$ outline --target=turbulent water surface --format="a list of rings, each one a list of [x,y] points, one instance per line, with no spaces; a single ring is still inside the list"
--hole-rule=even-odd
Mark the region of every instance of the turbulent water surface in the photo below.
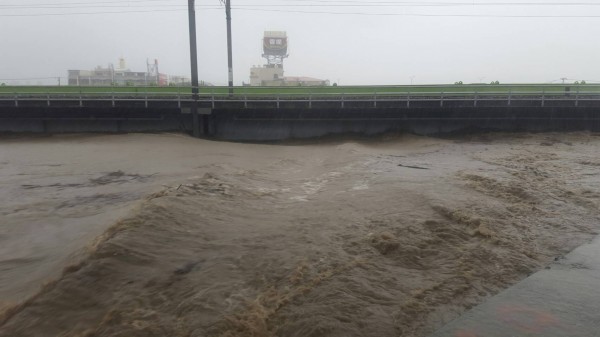
[[[281,145],[239,144],[197,140],[181,135],[79,135],[29,138],[0,138],[0,336],[424,336],[474,305],[545,266],[555,258],[592,239],[599,232],[600,180],[600,136],[581,132],[575,134],[490,134],[442,140],[412,136],[390,136],[366,140],[335,140]]]

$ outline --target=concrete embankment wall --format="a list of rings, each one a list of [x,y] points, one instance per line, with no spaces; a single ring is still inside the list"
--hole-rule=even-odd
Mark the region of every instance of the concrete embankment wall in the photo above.
[[[0,132],[23,133],[66,133],[89,132],[106,132],[110,133],[135,132],[183,131],[191,128],[191,116],[182,114],[180,109],[158,108],[153,109],[141,108],[78,108],[73,107],[59,108],[25,107],[21,108],[13,107],[0,107]]]
[[[467,130],[523,131],[539,132],[548,131],[574,131],[583,130],[600,132],[600,109],[591,107],[548,107],[544,108],[474,107],[462,108],[424,108],[402,109],[395,108],[343,109],[339,108],[321,109],[216,109],[209,115],[200,115],[200,129],[209,131],[208,137],[227,140],[252,141],[262,141],[318,137],[333,134],[346,134],[351,133],[371,135],[387,132],[408,132],[425,135],[430,135]],[[15,108],[0,111],[0,132],[26,133],[120,132],[154,132],[177,131],[192,132],[192,116],[188,113],[182,113],[180,109],[161,109],[127,108],[116,109],[70,108],[65,109],[49,108]]]
[[[546,131],[589,131],[600,132],[600,109],[591,108],[424,108],[422,109],[378,109],[358,110],[342,109],[285,111],[271,110],[228,110],[216,111],[213,116],[214,136],[221,139],[238,140],[271,140],[318,137],[333,134],[343,134],[352,133],[370,135],[396,131],[427,135],[431,135],[470,130],[521,131],[541,132]]]

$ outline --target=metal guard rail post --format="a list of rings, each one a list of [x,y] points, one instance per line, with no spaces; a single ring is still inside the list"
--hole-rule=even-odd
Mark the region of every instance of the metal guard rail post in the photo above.
[[[227,102],[244,102],[244,108],[248,108],[251,102],[274,102],[278,108],[282,107],[281,102],[308,102],[308,108],[314,108],[316,102],[338,102],[342,108],[347,108],[350,102],[360,102],[369,103],[374,108],[380,107],[381,102],[389,101],[406,102],[406,107],[410,109],[412,101],[439,101],[439,107],[447,106],[447,102],[472,100],[474,108],[478,106],[481,101],[494,101],[493,105],[500,104],[500,101],[504,101],[503,106],[512,106],[515,101],[537,101],[544,107],[556,101],[571,102],[571,106],[580,107],[582,102],[600,102],[600,91],[582,91],[578,88],[570,96],[568,92],[558,90],[552,91],[543,90],[539,91],[527,91],[515,92],[511,89],[507,92],[495,91],[481,92],[477,91],[431,92],[414,93],[408,92],[373,92],[371,96],[361,92],[349,94],[345,93],[304,93],[296,92],[278,93],[270,97],[263,93],[245,93],[244,96],[236,95],[232,97],[222,94],[201,95],[200,100],[207,102],[214,108],[219,108],[218,103]],[[129,101],[143,101],[146,108],[152,101],[171,101],[176,102],[179,109],[188,99],[187,94],[182,95],[181,91],[173,92],[149,92],[146,88],[141,96],[139,91],[133,92],[118,92],[114,90],[106,92],[95,92],[85,93],[81,89],[76,92],[34,92],[26,93],[12,92],[13,105],[17,107],[26,106],[27,102],[42,101],[48,106],[52,106],[56,102],[79,101],[79,106],[84,107],[84,102],[107,101],[114,107],[120,102]],[[11,99],[11,92],[0,93],[0,100],[7,102]]]

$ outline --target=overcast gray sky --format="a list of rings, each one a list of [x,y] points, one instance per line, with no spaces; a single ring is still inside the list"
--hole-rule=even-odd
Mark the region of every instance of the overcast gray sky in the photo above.
[[[365,0],[232,0],[234,69],[235,84],[249,81],[249,67],[263,63],[261,39],[265,30],[286,30],[289,38],[289,57],[285,62],[285,76],[308,76],[326,79],[345,85],[376,84],[409,84],[412,78],[415,84],[450,83],[461,80],[466,83],[497,80],[503,83],[548,82],[564,77],[575,80],[600,81],[600,3],[595,0],[527,0],[443,0],[421,1]],[[132,70],[145,71],[146,59],[158,59],[162,73],[189,76],[189,60],[187,0],[0,0],[0,80],[67,76],[67,69],[86,69],[117,62],[123,56]],[[196,0],[200,79],[219,85],[227,84],[226,31],[224,6],[217,0]],[[37,84],[42,79],[31,79],[20,83]]]

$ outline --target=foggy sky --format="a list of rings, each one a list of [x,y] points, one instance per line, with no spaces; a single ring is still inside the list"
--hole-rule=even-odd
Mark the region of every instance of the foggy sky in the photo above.
[[[345,85],[376,84],[410,84],[412,75],[415,84],[452,83],[459,80],[465,83],[499,81],[503,83],[550,82],[564,77],[574,80],[600,81],[600,6],[542,6],[488,5],[508,0],[462,0],[437,0],[427,1],[341,0],[337,2],[330,0],[232,0],[234,69],[235,85],[249,81],[250,66],[263,64],[261,39],[265,30],[286,30],[289,38],[289,58],[285,60],[285,75],[316,77]],[[145,71],[146,59],[158,59],[161,73],[189,76],[189,58],[187,0],[146,1],[86,0],[0,0],[0,81],[10,83],[7,79],[66,77],[68,69],[91,69],[99,65],[117,64],[120,56],[126,59],[128,67],[135,71]],[[219,85],[227,84],[226,29],[224,8],[218,0],[197,0],[199,79]],[[448,15],[599,16],[574,18],[562,17],[531,17],[415,16],[411,15]],[[293,13],[280,11],[291,11],[378,14],[387,15],[344,15],[328,13]],[[68,13],[136,11],[157,11],[144,13],[72,14]],[[20,84],[53,83],[57,81],[31,79]],[[528,0],[532,2],[548,4],[552,1]],[[569,0],[553,0],[565,4]],[[44,16],[14,16],[40,14]]]

